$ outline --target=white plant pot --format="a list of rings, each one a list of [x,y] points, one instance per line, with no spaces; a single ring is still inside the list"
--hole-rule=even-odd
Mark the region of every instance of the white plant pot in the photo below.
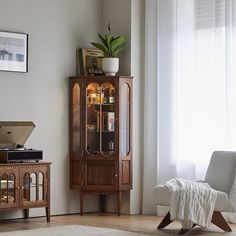
[[[110,76],[116,76],[114,75],[118,72],[119,68],[119,58],[103,58],[102,63],[103,73],[104,71],[105,75]]]

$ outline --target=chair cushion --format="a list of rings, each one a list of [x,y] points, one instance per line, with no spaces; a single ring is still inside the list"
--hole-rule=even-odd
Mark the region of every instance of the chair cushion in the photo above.
[[[153,188],[153,203],[156,205],[160,205],[169,206],[170,201],[171,193],[169,189],[163,185],[158,185]],[[215,210],[218,211],[234,212],[236,209],[233,207],[228,198],[228,194],[224,192],[220,191],[217,191],[217,198],[215,206]]]
[[[206,175],[205,180],[211,187],[217,190],[225,192],[229,194],[232,187],[233,181],[235,176],[236,162],[236,152],[230,151],[214,151],[211,158]]]

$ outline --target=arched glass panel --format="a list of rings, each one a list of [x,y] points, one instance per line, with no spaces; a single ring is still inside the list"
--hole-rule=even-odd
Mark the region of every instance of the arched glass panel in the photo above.
[[[104,155],[111,155],[114,153],[115,147],[115,112],[114,108],[115,102],[115,89],[112,83],[103,83],[101,86],[101,145],[101,153]]]
[[[80,141],[80,87],[78,83],[76,83],[73,88],[73,105],[72,110],[73,124],[72,129],[73,127],[73,145],[72,149],[73,149],[74,156],[78,158],[79,157]]]
[[[128,85],[126,83],[122,85],[120,99],[121,97],[120,110],[120,138],[121,136],[120,143],[120,147],[121,155],[122,157],[127,156],[130,150],[130,138],[129,140],[130,134],[130,89]]]
[[[23,192],[24,192],[23,196],[23,200],[26,201],[30,201],[30,186],[31,182],[30,175],[29,173],[25,173],[23,179],[23,185],[24,187]]]
[[[36,200],[44,200],[44,187],[43,182],[44,180],[44,176],[42,172],[40,172],[38,176],[38,199]]]
[[[15,193],[16,186],[15,185],[16,179],[14,174],[8,174],[10,175],[4,174],[1,176],[0,193],[0,201],[1,203],[5,203],[7,204],[15,202],[16,191]]]
[[[101,90],[100,86],[96,83],[89,83],[86,89],[86,148],[87,152],[91,155],[97,155],[100,151],[100,141],[101,121],[101,112],[100,108],[101,100]]]
[[[36,201],[38,197],[36,196],[38,196],[37,189],[37,185],[38,181],[36,173],[31,173],[30,176],[30,201]]]

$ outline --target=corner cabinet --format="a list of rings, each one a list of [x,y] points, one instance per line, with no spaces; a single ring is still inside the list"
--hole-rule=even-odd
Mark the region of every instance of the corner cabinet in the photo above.
[[[117,195],[117,207],[118,215],[120,215],[121,197],[121,192],[132,188],[132,77],[124,76],[85,76],[81,77],[69,77],[70,85],[70,182],[71,188],[80,188],[80,213],[83,214],[83,207],[84,195],[91,193],[99,194],[103,200],[103,206],[106,194],[113,193]]]

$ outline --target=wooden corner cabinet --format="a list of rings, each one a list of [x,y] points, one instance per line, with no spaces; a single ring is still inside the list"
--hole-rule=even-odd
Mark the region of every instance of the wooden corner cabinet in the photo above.
[[[31,162],[29,163],[0,163],[0,210],[12,210],[23,209],[24,211],[25,218],[29,218],[29,208],[41,207],[45,207],[47,220],[49,223],[50,219],[50,162]]]
[[[117,207],[118,215],[120,215],[121,197],[121,192],[132,188],[132,77],[124,76],[84,76],[80,77],[69,77],[70,85],[70,182],[71,188],[80,188],[80,214],[83,215],[83,207],[84,195],[90,193],[99,194],[104,205],[104,200],[107,194],[113,193],[117,195]]]

